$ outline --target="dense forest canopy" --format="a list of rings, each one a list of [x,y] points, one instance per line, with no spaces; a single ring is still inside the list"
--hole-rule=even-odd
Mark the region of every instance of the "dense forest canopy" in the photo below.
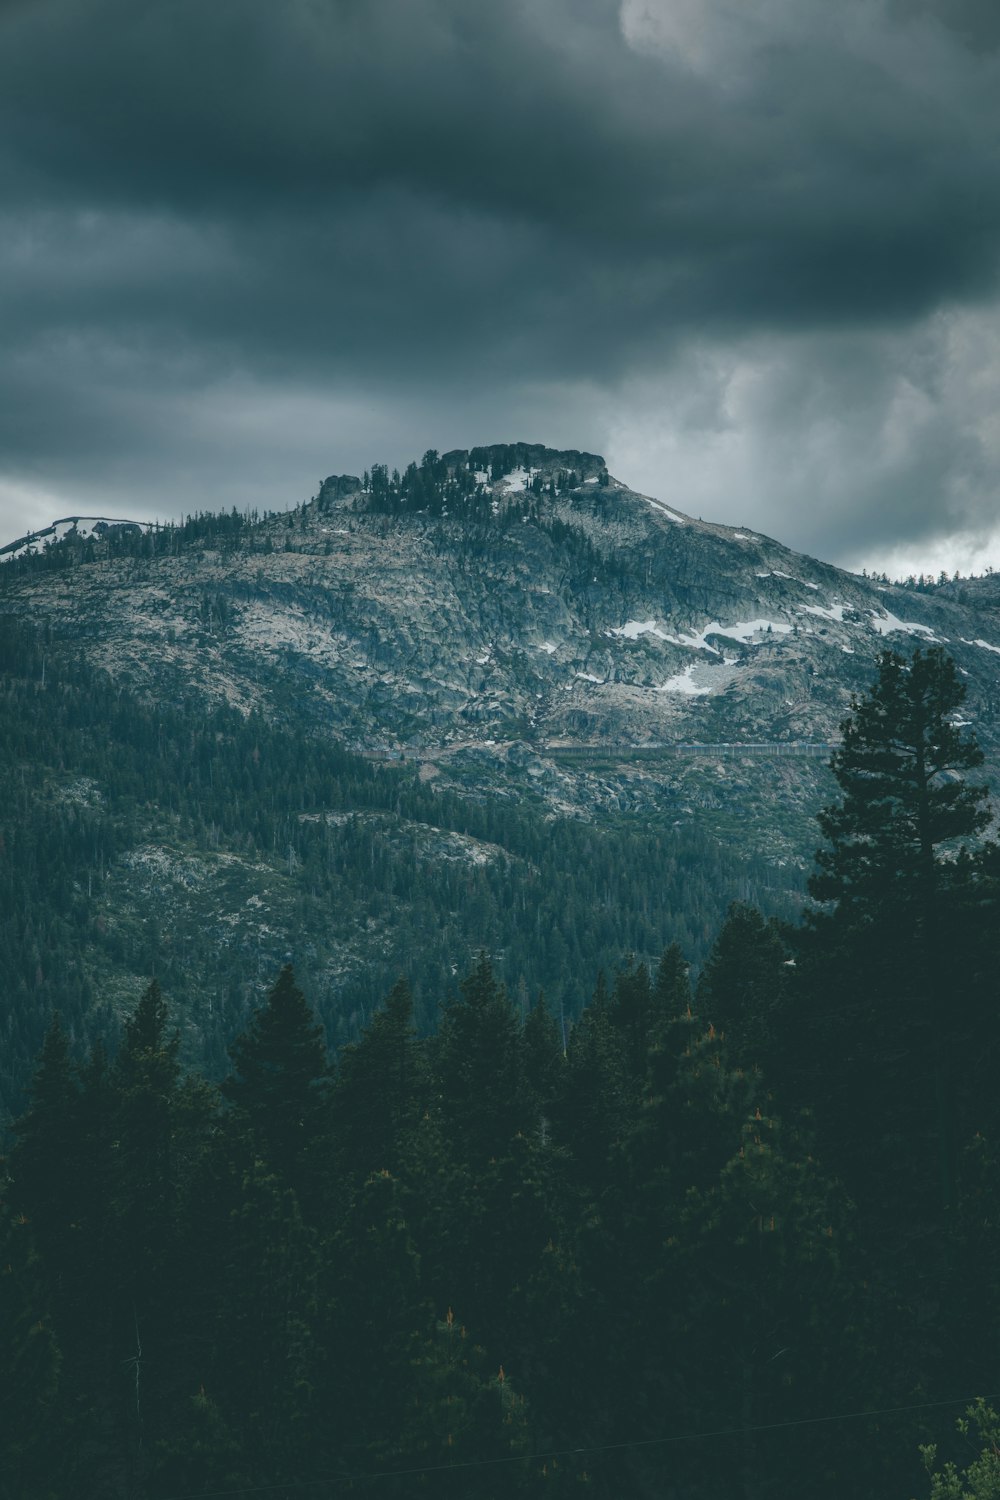
[[[543,993],[514,1001],[485,951],[468,968],[431,1034],[421,1034],[408,981],[400,977],[357,1037],[332,1053],[295,969],[286,963],[228,1048],[220,1086],[185,1068],[170,1005],[154,979],[125,1021],[113,1055],[50,1022],[4,1172],[1,1237],[4,1408],[15,1416],[0,1432],[0,1493],[12,1500],[134,1496],[160,1500],[264,1491],[290,1500],[314,1486],[346,1494],[685,1496],[997,1499],[996,1416],[986,1400],[1000,1390],[1000,1314],[996,986],[1000,863],[983,830],[975,741],[954,726],[962,686],[945,654],[883,655],[873,688],[854,703],[833,768],[840,795],[823,813],[813,912],[803,925],[781,924],[738,902],[722,922],[694,987],[682,945],[668,944],[655,965],[623,958],[565,1030]]]

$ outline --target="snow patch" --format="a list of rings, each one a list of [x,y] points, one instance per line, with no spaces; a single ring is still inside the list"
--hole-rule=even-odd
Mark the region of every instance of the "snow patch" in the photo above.
[[[600,685],[604,685],[605,679],[588,673],[576,671],[573,675],[578,679]]]
[[[684,694],[688,696],[702,696],[711,692],[710,687],[698,685],[693,679],[696,664],[691,664],[680,673],[670,678],[659,687],[658,691]]]
[[[842,623],[846,605],[836,603],[829,606],[800,606],[798,613],[807,614]]]
[[[541,643],[537,649],[542,651],[549,655],[554,654],[558,649],[556,645],[547,640]]]
[[[664,503],[650,497],[642,496],[644,500],[663,514],[666,518],[675,523],[681,525],[686,524],[686,519],[672,510]]]
[[[623,627],[612,628],[605,633],[610,636],[632,640],[636,639],[646,634],[651,634],[660,639],[676,644],[676,638],[665,632],[652,619],[644,622],[634,621],[628,621]]]
[[[700,630],[691,630],[680,636],[665,631],[653,621],[629,621],[624,626],[611,629],[605,632],[608,636],[634,640],[648,633],[668,643],[690,649],[706,650],[716,655],[720,654],[718,648],[710,644],[707,639],[710,635],[721,635],[744,644],[761,644],[751,639],[755,636],[769,632],[773,634],[788,634],[794,627],[787,622],[765,618],[723,625],[717,620],[711,622]]]
[[[509,493],[524,491],[529,483],[540,471],[535,468],[527,470],[518,467],[502,480],[503,487]]]
[[[995,653],[1000,655],[1000,648],[980,638],[971,641],[964,638],[960,638],[964,644],[970,644]]]
[[[897,632],[925,635],[928,639],[936,642],[937,638],[932,628],[916,622],[905,622],[887,610],[883,615],[879,615],[874,611],[870,611],[872,628],[882,636]]]
[[[704,629],[702,636],[711,633],[720,634],[745,644],[754,644],[751,637],[769,632],[773,634],[789,634],[794,627],[787,622],[763,618],[724,626],[716,622]]]

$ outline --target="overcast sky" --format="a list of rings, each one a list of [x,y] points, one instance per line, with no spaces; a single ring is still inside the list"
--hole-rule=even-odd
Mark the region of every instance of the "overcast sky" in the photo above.
[[[292,0],[2,0],[0,7],[0,542],[73,511],[161,518],[232,504],[280,508],[311,496],[324,475],[419,458],[424,450],[521,439],[602,452],[619,479],[704,518],[751,526],[832,562],[900,571],[1000,566],[1000,5],[997,0]]]

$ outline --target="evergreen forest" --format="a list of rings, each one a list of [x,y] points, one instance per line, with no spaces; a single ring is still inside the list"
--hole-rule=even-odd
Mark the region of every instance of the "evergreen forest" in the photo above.
[[[0,1495],[5,1500],[193,1500],[197,1496],[593,1496],[608,1500],[793,1500],[996,1500],[1000,1493],[1000,1181],[997,1006],[1000,868],[975,741],[957,722],[964,689],[951,661],[938,649],[881,656],[876,682],[854,702],[831,766],[837,793],[820,815],[811,906],[796,925],[736,901],[721,921],[693,983],[685,944],[672,941],[652,965],[626,954],[595,971],[591,998],[570,1025],[545,993],[513,997],[486,950],[468,964],[430,1028],[421,1023],[405,963],[355,1035],[331,1046],[297,967],[283,962],[215,1066],[189,1066],[162,970],[108,1042],[51,1016],[3,1165],[0,1231]],[[195,743],[186,770],[207,780],[211,758]],[[283,809],[260,807],[262,828]]]
[[[354,755],[328,737],[305,733],[294,702],[276,720],[205,702],[194,689],[184,698],[142,696],[87,662],[66,637],[5,615],[0,626],[0,1126],[20,1113],[49,1017],[58,1010],[73,1044],[84,1052],[100,1040],[113,1051],[145,985],[156,976],[174,1009],[183,1062],[219,1081],[227,1071],[229,1049],[285,961],[291,961],[334,1049],[355,1040],[401,972],[409,978],[420,1035],[433,1031],[440,1003],[484,948],[523,1013],[539,988],[566,1028],[578,1015],[599,969],[610,973],[628,952],[651,964],[671,940],[695,963],[703,961],[732,899],[748,900],[770,914],[792,915],[800,895],[798,870],[774,868],[757,853],[732,854],[706,817],[684,817],[667,797],[655,820],[617,812],[591,821],[551,817],[519,776],[506,774],[494,794],[443,790],[420,779],[417,765]]]

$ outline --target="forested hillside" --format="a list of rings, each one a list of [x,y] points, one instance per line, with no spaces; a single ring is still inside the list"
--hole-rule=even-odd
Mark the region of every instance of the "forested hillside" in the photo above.
[[[400,977],[357,1039],[332,1056],[292,966],[285,964],[230,1046],[219,1087],[182,1068],[176,1024],[155,980],[127,1018],[113,1057],[51,1023],[6,1168],[2,1227],[4,1411],[0,1472],[11,1500],[88,1496],[173,1500],[220,1494],[567,1495],[858,1500],[996,1499],[995,1415],[980,1403],[964,1450],[949,1438],[966,1405],[1000,1391],[998,1026],[995,983],[1000,935],[1000,858],[988,840],[978,749],[959,724],[963,684],[942,651],[882,656],[875,685],[855,703],[832,767],[838,793],[822,814],[812,913],[803,926],[781,926],[740,903],[722,923],[693,992],[684,949],[671,943],[654,967],[624,961],[595,991],[567,1040],[542,994],[523,1011],[483,953],[467,970],[431,1037],[418,1036],[410,987]]]
[[[177,1020],[183,1064],[222,1078],[230,1044],[289,959],[335,1050],[358,1037],[400,972],[409,977],[418,1033],[426,1037],[479,950],[485,950],[522,1017],[541,988],[564,1034],[579,1015],[600,969],[610,974],[629,955],[650,965],[676,940],[697,973],[734,899],[789,920],[802,908],[818,812],[833,790],[827,763],[851,695],[867,682],[886,643],[947,647],[968,690],[963,710],[996,776],[1000,763],[997,620],[990,580],[908,590],[846,573],[760,534],[688,516],[611,478],[600,455],[514,443],[425,454],[418,464],[328,476],[311,499],[284,512],[200,514],[168,526],[69,517],[5,550],[0,585],[0,1129],[19,1111],[48,1019],[57,1009],[78,1048],[102,1039],[113,1049],[146,984],[156,976]]]
[[[0,1120],[19,1110],[48,1018],[57,1009],[77,1043],[117,1042],[123,1019],[154,975],[175,1008],[185,1060],[221,1077],[229,1044],[288,956],[320,1012],[331,1046],[353,1039],[401,971],[411,980],[420,1032],[432,1028],[438,1009],[480,948],[488,950],[522,1010],[541,987],[567,1023],[579,1013],[599,967],[610,971],[626,952],[651,960],[673,939],[696,961],[702,959],[731,899],[749,899],[772,911],[790,911],[800,872],[771,867],[758,853],[723,846],[716,826],[679,818],[676,800],[645,816],[555,817],[516,780],[492,797],[437,789],[414,764],[368,760],[303,727],[206,704],[196,690],[170,701],[142,696],[87,663],[63,638],[2,617],[0,637],[0,1017],[5,1042],[0,1069]]]

